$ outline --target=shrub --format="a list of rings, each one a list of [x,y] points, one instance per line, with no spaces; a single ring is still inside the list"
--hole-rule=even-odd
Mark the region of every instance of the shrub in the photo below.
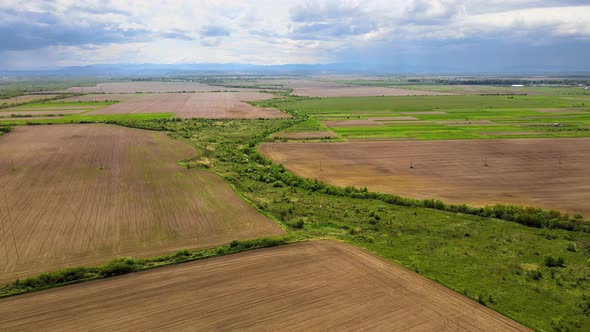
[[[540,271],[528,271],[527,274],[527,276],[531,279],[535,281],[538,281],[542,279],[543,277],[543,273]]]
[[[108,263],[101,268],[100,273],[103,277],[110,277],[129,273],[133,272],[137,270],[136,262],[132,259],[128,258],[122,258],[120,259],[116,259]]]
[[[562,256],[556,257],[549,255],[550,256],[545,256],[544,261],[545,266],[550,267],[564,267],[565,261],[565,260]]]
[[[303,229],[304,227],[304,220],[302,219],[300,219],[295,222],[292,222],[287,225],[290,227],[296,229]]]

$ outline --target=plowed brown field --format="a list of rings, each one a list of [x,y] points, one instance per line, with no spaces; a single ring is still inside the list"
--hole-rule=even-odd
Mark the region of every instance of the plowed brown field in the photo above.
[[[194,156],[197,152],[190,145],[169,138],[164,133],[104,125],[47,126],[19,127],[0,138],[0,282],[11,281],[18,277],[48,271],[67,266],[102,263],[118,256],[152,256],[186,247],[204,247],[228,242],[234,239],[248,239],[283,234],[281,228],[258,212],[236,195],[223,179],[215,174],[204,171],[186,170],[176,164],[177,160]]]
[[[590,145],[590,139],[584,138],[561,139],[514,139],[435,141],[406,141],[308,144],[286,143],[262,144],[259,150],[274,161],[285,165],[287,169],[301,176],[322,180],[334,185],[365,187],[372,191],[390,193],[417,198],[434,198],[451,203],[482,205],[498,203],[518,204],[556,209],[568,212],[583,214],[590,217]]]
[[[529,331],[527,328],[487,308],[406,269],[352,246],[330,241],[317,241],[255,251],[196,262],[167,267],[100,281],[86,283],[0,300],[0,330],[7,331],[39,330],[48,331],[112,330],[123,331],[195,331],[242,330],[257,331],[282,330],[315,331],[323,330],[342,331]]]
[[[205,92],[201,93],[161,93],[129,95],[126,99],[125,95],[115,94],[111,98],[124,101],[89,113],[89,115],[96,114],[128,114],[151,113],[174,113],[176,117],[185,118],[214,118],[219,119],[228,118],[245,119],[268,118],[287,118],[291,116],[275,109],[254,107],[244,102],[271,99],[275,97],[274,95],[255,92]],[[111,95],[96,95],[98,99],[107,97]],[[87,101],[90,96],[84,96]]]
[[[334,138],[338,136],[333,132],[329,131],[318,131],[316,132],[284,132],[273,135],[275,137],[279,137],[291,139],[301,139],[322,138]]]
[[[194,82],[112,82],[108,83],[100,83],[95,86],[87,87],[76,87],[68,88],[65,92],[86,93],[136,93],[141,92],[152,93],[175,92],[181,92],[185,91],[190,92],[200,92],[223,91],[257,91],[260,89],[240,88],[231,88],[220,86],[215,86]]]

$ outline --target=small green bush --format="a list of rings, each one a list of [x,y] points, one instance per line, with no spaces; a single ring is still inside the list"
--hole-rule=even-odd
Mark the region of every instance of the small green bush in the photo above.
[[[300,219],[294,222],[289,223],[288,226],[295,229],[303,229],[305,224],[303,219]]]
[[[550,267],[564,267],[565,261],[565,259],[561,256],[556,257],[549,255],[550,256],[545,256],[544,261],[545,266]]]

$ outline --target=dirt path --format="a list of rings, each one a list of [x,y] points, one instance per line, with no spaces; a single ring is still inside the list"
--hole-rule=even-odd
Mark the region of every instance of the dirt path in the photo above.
[[[161,330],[176,331],[195,331],[241,330],[259,331],[282,330],[317,331],[321,330],[344,331],[529,331],[525,327],[465,297],[399,266],[352,246],[331,241],[317,241],[260,250],[197,262],[178,265],[95,282],[81,284],[0,300],[0,330],[7,331],[42,330],[47,331]]]

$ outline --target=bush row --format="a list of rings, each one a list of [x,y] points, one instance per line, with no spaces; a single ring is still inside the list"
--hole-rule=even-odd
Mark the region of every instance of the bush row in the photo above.
[[[116,276],[165,265],[219,256],[260,248],[272,247],[287,244],[289,240],[279,237],[277,238],[264,238],[253,240],[246,240],[242,241],[236,240],[231,242],[227,245],[213,248],[197,250],[182,250],[172,255],[158,257],[145,259],[121,258],[115,259],[104,265],[92,267],[77,267],[64,269],[57,271],[23,279],[0,287],[0,298],[58,286],[81,282],[91,280]]]
[[[251,156],[251,160],[266,167],[250,167],[244,172],[255,180],[273,184],[279,181],[287,185],[330,195],[363,199],[373,199],[396,205],[414,207],[428,208],[457,213],[461,213],[489,218],[495,218],[513,222],[532,227],[541,228],[552,228],[576,231],[590,232],[590,223],[583,220],[581,214],[573,217],[555,210],[546,210],[539,208],[499,204],[483,207],[470,207],[466,205],[446,204],[440,200],[432,199],[420,200],[389,194],[370,192],[365,188],[345,187],[338,187],[327,185],[320,181],[298,177],[285,170],[283,166],[274,164],[259,153],[253,149],[247,148],[242,151]]]

